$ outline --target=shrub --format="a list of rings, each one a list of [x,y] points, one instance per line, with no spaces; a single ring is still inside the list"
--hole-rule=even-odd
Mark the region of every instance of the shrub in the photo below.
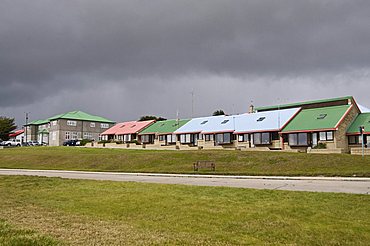
[[[315,149],[326,149],[327,147],[326,143],[317,143],[319,144],[312,148]]]
[[[102,140],[97,143],[99,144],[110,143],[110,141],[108,140]]]
[[[88,139],[83,139],[80,141],[80,145],[83,146],[84,146],[88,143],[92,142],[92,140]]]

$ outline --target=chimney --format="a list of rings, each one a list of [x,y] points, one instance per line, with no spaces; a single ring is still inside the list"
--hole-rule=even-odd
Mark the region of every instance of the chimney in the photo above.
[[[254,107],[252,103],[249,107],[249,112],[247,113],[254,113]]]

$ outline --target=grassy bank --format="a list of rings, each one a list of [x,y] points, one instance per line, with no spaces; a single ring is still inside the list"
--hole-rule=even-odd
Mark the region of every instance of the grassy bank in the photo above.
[[[363,159],[361,156],[353,156],[345,154],[331,154],[327,155],[296,153],[266,152],[256,152],[224,151],[220,150],[212,151],[164,151],[142,150],[101,149],[63,147],[32,147],[30,148],[22,148],[4,149],[0,150],[0,168],[58,169],[71,170],[108,171],[142,172],[185,173],[193,173],[192,166],[193,162],[199,160],[212,160],[216,162],[216,173],[221,174],[264,175],[301,175],[313,176],[317,175],[332,176],[370,176],[370,155]],[[202,170],[201,173],[214,173],[208,170]]]
[[[40,240],[45,240],[49,243],[39,245],[53,245],[59,242],[76,245],[135,245],[162,244],[195,245],[257,244],[324,245],[367,245],[370,240],[370,196],[362,195],[276,191],[267,191],[231,188],[209,187],[196,187],[176,185],[145,184],[99,181],[65,180],[54,178],[24,177],[16,176],[10,177],[0,176],[0,239],[6,237],[11,240],[3,229],[4,220],[18,230],[14,237],[29,233],[28,229],[34,230]]]

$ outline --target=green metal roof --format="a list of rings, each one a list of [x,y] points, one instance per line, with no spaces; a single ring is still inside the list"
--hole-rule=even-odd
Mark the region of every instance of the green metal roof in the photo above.
[[[325,103],[343,100],[353,100],[353,97],[351,96],[345,96],[347,97],[342,97],[326,99],[316,100],[302,102],[286,104],[276,105],[269,106],[257,107],[255,109],[256,111],[267,110],[271,110],[280,108],[291,107],[299,107],[304,105],[320,103]]]
[[[80,111],[72,111],[66,113],[57,115],[50,118],[49,119],[50,121],[60,119],[66,119],[77,120],[98,122],[109,123],[115,123],[115,122],[102,117],[93,115]]]
[[[311,130],[330,129],[334,129],[351,105],[343,105],[341,106],[336,106],[320,108],[309,109],[305,109],[299,112],[297,116],[293,118],[293,120],[284,128],[282,132],[287,132],[304,131]]]
[[[159,134],[172,133],[182,126],[186,124],[189,120],[180,120],[177,122],[178,121],[174,119],[172,120],[159,121],[151,125],[142,131],[141,130],[140,135],[149,134]]]
[[[30,122],[26,125],[41,125],[45,124],[49,122],[49,120],[35,120]]]
[[[49,131],[47,129],[43,129],[39,131],[38,130],[38,134],[49,134]]]
[[[360,113],[355,120],[351,125],[347,131],[348,134],[360,134],[359,128],[360,126],[364,126],[365,128],[365,132],[369,133],[370,131],[370,113]]]

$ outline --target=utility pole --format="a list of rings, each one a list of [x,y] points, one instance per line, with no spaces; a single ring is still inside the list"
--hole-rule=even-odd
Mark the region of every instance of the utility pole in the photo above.
[[[193,88],[191,93],[192,99],[192,107],[191,118],[195,117],[194,116],[194,90]]]
[[[364,159],[364,129],[365,131],[364,126],[360,126],[359,129],[361,134],[361,138],[362,142],[361,140],[362,144],[362,156]]]
[[[25,141],[27,144],[28,140],[27,142],[28,129],[27,131],[28,127],[28,122],[29,116],[29,112],[25,112]]]
[[[176,115],[176,120],[177,130],[179,127],[179,111],[177,108]]]

